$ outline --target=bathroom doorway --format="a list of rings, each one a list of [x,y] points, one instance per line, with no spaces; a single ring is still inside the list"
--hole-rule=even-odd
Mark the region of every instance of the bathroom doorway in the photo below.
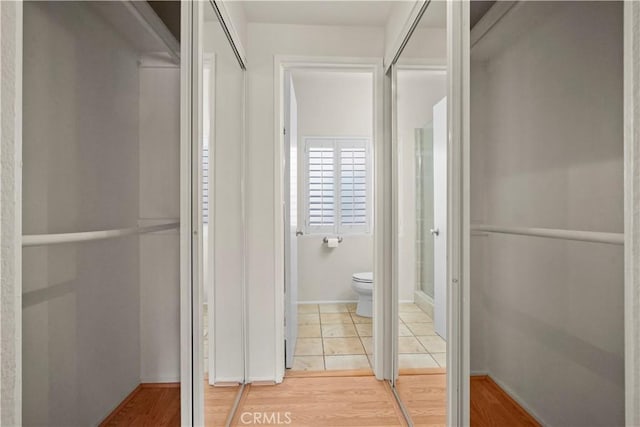
[[[334,370],[382,372],[381,364],[376,371],[375,354],[376,307],[375,286],[375,217],[374,158],[376,138],[379,134],[376,128],[376,70],[370,65],[307,64],[302,66],[286,66],[282,68],[281,99],[283,165],[282,186],[283,214],[284,332],[283,375]]]
[[[447,302],[446,279],[447,187],[447,144],[446,139],[447,119],[446,104],[447,82],[446,67],[437,65],[402,65],[402,56],[395,70],[396,78],[398,177],[398,289],[399,294],[398,367],[400,372],[412,369],[443,368],[446,364],[446,306]]]

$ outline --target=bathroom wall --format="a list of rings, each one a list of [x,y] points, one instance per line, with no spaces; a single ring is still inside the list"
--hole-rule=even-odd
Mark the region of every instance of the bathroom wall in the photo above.
[[[292,72],[298,107],[298,165],[304,165],[304,138],[308,136],[325,136],[329,137],[344,136],[372,137],[373,115],[373,78],[371,74],[347,72],[321,72],[304,70]],[[344,239],[338,248],[330,249],[322,242],[324,234],[308,234],[298,237],[298,293],[300,302],[336,301],[356,301],[358,296],[351,290],[351,277],[354,272],[373,271],[373,234],[343,235]],[[303,202],[304,198],[303,170],[299,168],[298,200]],[[298,206],[299,224],[304,224],[304,207]]]
[[[416,216],[416,177],[415,130],[423,127],[432,120],[433,112],[433,106],[445,96],[447,91],[446,78],[446,72],[400,69],[397,73],[397,97],[398,119],[397,130],[399,167],[398,211],[399,219],[398,235],[399,243],[399,264],[398,268],[399,278],[399,301],[413,301],[416,287],[416,241],[417,237]]]
[[[139,151],[138,146],[139,103],[138,55],[94,10],[90,4],[82,2],[24,2],[23,157],[23,229],[25,234],[72,232],[137,226],[139,213],[138,204]],[[140,331],[139,240],[137,235],[110,240],[29,248],[23,249],[22,412],[24,425],[96,425],[140,383]]]
[[[623,232],[623,109],[622,2],[525,2],[513,8],[474,49],[472,71],[471,185],[473,221],[506,226],[537,227],[610,232]],[[489,373],[546,425],[624,425],[624,404],[623,246],[504,235],[473,236],[471,281],[472,369]],[[482,343],[472,337],[480,332]]]
[[[274,55],[348,56],[381,58],[383,54],[384,44],[384,32],[382,28],[288,25],[249,23],[248,28],[248,40],[247,55],[252,60],[248,63],[247,76],[247,180],[246,197],[247,209],[246,232],[247,239],[246,272],[249,320],[248,324],[250,348],[260,348],[259,352],[254,351],[249,354],[249,380],[274,380],[276,375],[275,328],[276,323],[274,305],[269,302],[274,300],[276,286],[283,286],[274,282],[274,247],[276,237],[274,233],[274,158],[275,152],[274,129]]]

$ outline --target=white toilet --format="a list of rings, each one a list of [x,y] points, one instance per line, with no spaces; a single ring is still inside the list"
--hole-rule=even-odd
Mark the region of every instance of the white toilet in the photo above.
[[[352,277],[352,289],[360,296],[357,304],[356,314],[365,317],[372,317],[372,306],[373,284],[373,272],[362,272],[360,273],[354,273]]]

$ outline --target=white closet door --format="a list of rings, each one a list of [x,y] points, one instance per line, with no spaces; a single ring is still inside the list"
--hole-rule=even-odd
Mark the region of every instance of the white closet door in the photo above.
[[[297,336],[298,265],[297,252],[297,231],[298,227],[297,216],[297,129],[297,102],[291,76],[288,72],[285,79],[284,104],[285,138],[285,152],[289,154],[285,166],[284,206],[285,228],[285,295],[286,351],[285,364],[286,368],[293,368],[293,358]]]
[[[447,336],[446,314],[447,298],[446,272],[447,268],[447,248],[446,244],[447,238],[447,102],[445,97],[433,107],[433,128],[434,136],[433,140],[434,202],[434,227],[432,231],[434,235],[434,329],[436,333],[446,340]]]

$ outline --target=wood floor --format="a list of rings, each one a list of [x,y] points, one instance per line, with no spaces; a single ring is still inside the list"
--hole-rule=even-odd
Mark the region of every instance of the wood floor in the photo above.
[[[287,376],[281,385],[246,385],[232,426],[285,424],[297,426],[407,426],[387,382],[376,380],[368,369],[360,371],[335,372],[307,373],[304,377],[300,372]],[[180,426],[180,389],[176,386],[155,387],[143,385],[130,395],[101,426]],[[446,375],[443,368],[426,370],[405,370],[397,382],[397,391],[416,426],[446,426]],[[496,426],[538,426],[540,425],[487,376],[471,377],[471,425],[475,427]],[[207,426],[224,426],[237,396],[239,387],[212,387],[205,384],[205,418]]]
[[[142,385],[135,389],[111,415],[100,424],[101,427],[146,426],[180,426],[180,391],[179,384],[171,384],[169,385]]]
[[[443,369],[439,370],[434,369],[430,374],[417,374],[403,375],[403,371],[396,382],[396,389],[404,405],[408,411],[415,426],[446,426],[446,374]]]
[[[471,376],[471,425],[475,427],[496,426],[539,426],[541,425],[521,407],[494,382],[490,377],[484,376]]]

